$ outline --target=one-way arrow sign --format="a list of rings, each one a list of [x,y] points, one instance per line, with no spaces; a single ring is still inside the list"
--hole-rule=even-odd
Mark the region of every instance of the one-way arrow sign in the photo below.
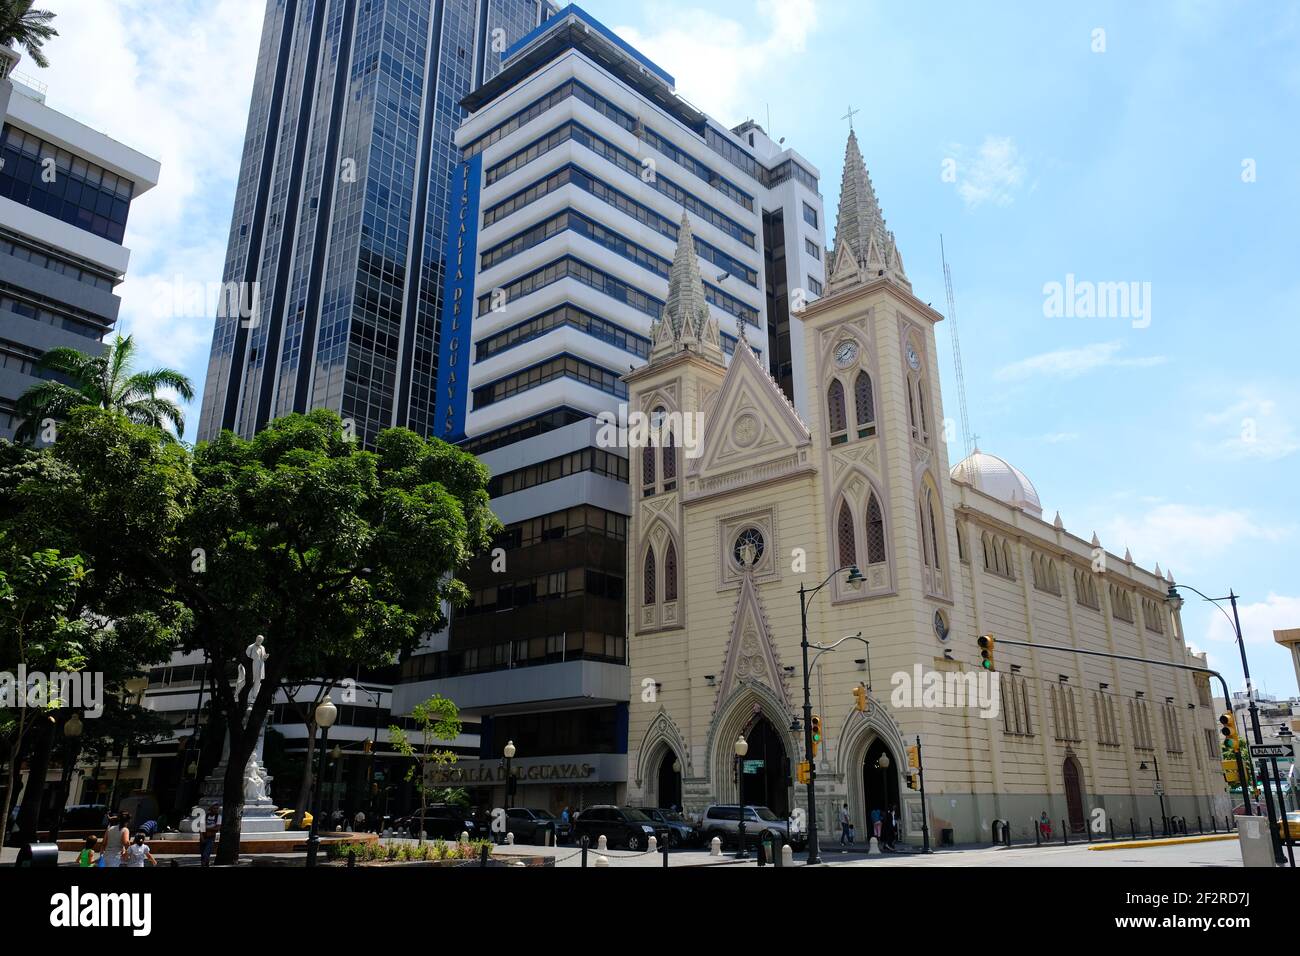
[[[1281,745],[1250,745],[1250,754],[1255,757],[1294,757],[1294,747],[1290,744],[1283,744]]]

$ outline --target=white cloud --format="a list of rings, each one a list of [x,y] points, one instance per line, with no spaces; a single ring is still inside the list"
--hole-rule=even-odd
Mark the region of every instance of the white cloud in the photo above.
[[[1076,432],[1056,432],[1043,435],[1041,439],[1044,442],[1050,444],[1057,444],[1076,441],[1081,436]]]
[[[1044,353],[1011,363],[995,371],[994,378],[999,381],[1017,381],[1039,376],[1048,376],[1059,379],[1075,378],[1102,368],[1149,367],[1162,364],[1168,360],[1163,356],[1120,357],[1119,353],[1123,347],[1123,342],[1097,343],[1074,349],[1065,349]]]
[[[805,52],[807,38],[816,29],[818,16],[816,0],[757,0],[748,7],[754,13],[732,18],[696,7],[682,6],[658,6],[654,18],[664,25],[653,33],[626,26],[614,26],[617,34],[676,77],[678,93],[702,110],[732,125],[749,115],[759,106],[754,101],[754,87],[785,69],[783,63]],[[752,25],[758,24],[765,32],[756,36]]]
[[[124,300],[118,330],[136,335],[143,365],[165,364],[185,370],[201,392],[215,315],[159,314],[156,304],[163,288],[177,281],[202,284],[221,281],[235,180],[238,174],[265,0],[194,0],[185,4],[138,0],[66,0],[57,5],[59,37],[46,46],[52,66],[38,75],[49,87],[48,104],[161,162],[160,184],[133,203],[124,244],[133,251],[127,279],[117,290]],[[188,420],[196,423],[196,409],[191,408]]]
[[[1243,636],[1247,642],[1278,647],[1273,637],[1273,631],[1300,627],[1300,596],[1288,596],[1270,593],[1264,601],[1252,603],[1239,603],[1238,608]],[[1227,616],[1210,610],[1205,635],[1206,644],[1235,642],[1235,632]],[[1258,688],[1261,675],[1253,672],[1253,676]],[[1288,682],[1291,674],[1276,675]],[[1197,600],[1196,596],[1188,594],[1187,601]],[[1231,608],[1225,604],[1225,610],[1231,615]],[[1221,595],[1211,594],[1215,598]]]
[[[1253,386],[1239,390],[1239,400],[1221,411],[1204,416],[1204,424],[1227,436],[1214,443],[1214,448],[1238,458],[1274,461],[1290,456],[1300,449],[1300,437],[1293,423],[1300,411],[1289,395],[1282,394],[1282,400],[1265,396],[1259,388]]]
[[[1176,580],[1179,568],[1199,570],[1238,544],[1288,540],[1294,533],[1294,528],[1262,523],[1247,511],[1238,509],[1224,509],[1163,502],[1136,516],[1117,515],[1100,527],[1099,532],[1103,544],[1113,552],[1130,547],[1140,565],[1150,568],[1158,561],[1166,571],[1172,564]]]
[[[978,149],[973,152],[964,145],[956,144],[949,148],[957,164],[958,192],[969,210],[985,204],[1004,206],[1012,203],[1025,178],[1026,168],[1018,149],[1011,137],[1000,137],[987,135]]]

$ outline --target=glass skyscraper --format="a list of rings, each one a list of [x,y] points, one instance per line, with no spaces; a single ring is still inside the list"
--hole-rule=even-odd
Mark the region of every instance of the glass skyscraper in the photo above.
[[[498,72],[503,51],[554,13],[550,0],[268,0],[223,276],[227,290],[216,323],[199,424],[198,439],[208,441],[227,428],[248,437],[280,415],[322,407],[338,411],[368,446],[380,430],[396,425],[432,434],[449,187],[460,156],[452,138],[464,115],[459,101]]]

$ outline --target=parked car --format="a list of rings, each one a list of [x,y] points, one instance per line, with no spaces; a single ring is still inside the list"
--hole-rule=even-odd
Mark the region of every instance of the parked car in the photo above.
[[[467,832],[472,840],[478,836],[479,828],[468,810],[452,805],[442,804],[427,806],[422,819],[419,811],[396,820],[393,827],[398,831],[406,833],[413,837],[419,837],[422,830],[429,839],[458,840],[462,832]]]
[[[595,806],[582,810],[573,826],[573,836],[575,841],[587,836],[592,847],[596,846],[601,835],[606,836],[608,847],[621,846],[633,851],[644,849],[651,835],[655,836],[661,845],[669,838],[669,829],[666,825],[656,822],[640,810],[630,807]]]
[[[749,805],[743,808],[746,844],[753,847],[762,832],[769,830],[777,831],[796,850],[801,850],[806,845],[807,834],[799,830],[791,832],[790,820],[781,818],[768,807]],[[714,837],[719,837],[724,845],[734,845],[738,843],[739,826],[742,816],[742,808],[737,805],[713,805],[706,810],[701,820],[700,826],[706,844],[710,844]]]
[[[681,846],[694,846],[700,842],[701,836],[699,829],[679,812],[671,809],[643,807],[639,809],[655,823],[668,827],[668,844],[672,849]]]
[[[291,825],[296,810],[292,808],[283,808],[276,811],[275,815],[284,821],[287,827]],[[302,824],[302,828],[310,828],[313,820],[313,815],[308,811],[304,811],[303,815]]]
[[[549,843],[553,846],[557,841],[563,826],[567,838],[568,828],[546,810],[526,808],[511,808],[506,811],[507,831],[513,833],[515,842],[542,845]]]

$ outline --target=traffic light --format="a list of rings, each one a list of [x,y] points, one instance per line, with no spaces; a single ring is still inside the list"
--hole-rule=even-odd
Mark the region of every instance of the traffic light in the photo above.
[[[812,755],[816,758],[822,739],[822,721],[819,715],[813,715],[811,723]]]
[[[914,772],[910,772],[905,776],[907,787],[910,789],[915,790],[919,789],[919,773]]]
[[[981,667],[986,670],[991,671],[995,670],[994,661],[994,653],[996,641],[992,634],[980,635],[977,642],[980,649],[981,659]]]
[[[1222,761],[1222,768],[1225,780],[1229,787],[1234,787],[1240,785],[1240,780],[1236,759],[1226,759]]]
[[[1235,753],[1240,751],[1241,743],[1236,726],[1235,715],[1231,710],[1220,716],[1221,733],[1227,743],[1228,749]]]
[[[864,712],[868,709],[867,692],[865,685],[862,682],[853,689],[853,694],[856,704],[856,710],[860,712]]]
[[[801,785],[807,785],[810,781],[810,764],[806,761],[800,761],[797,765],[797,782]]]
[[[913,770],[919,770],[920,765],[919,760],[919,749],[917,745],[907,746],[908,767]]]

